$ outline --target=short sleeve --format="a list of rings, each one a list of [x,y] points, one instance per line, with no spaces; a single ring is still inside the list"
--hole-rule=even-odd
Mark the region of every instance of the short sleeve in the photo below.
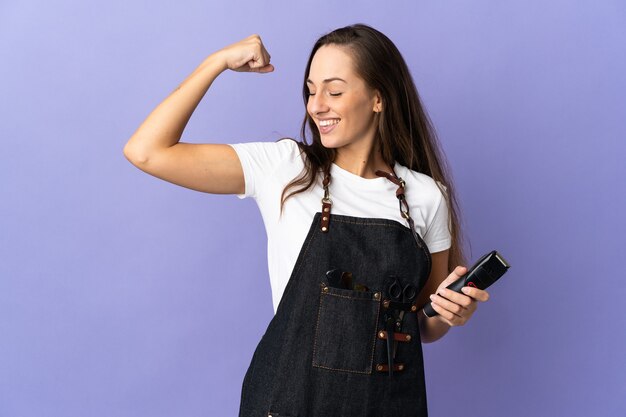
[[[424,236],[424,240],[428,247],[431,253],[443,251],[450,248],[451,244],[451,236],[449,228],[449,211],[445,196],[440,189],[439,196],[439,201],[431,218],[429,219],[426,232]],[[446,192],[447,191],[446,187],[442,186]]]
[[[245,184],[245,189],[244,194],[237,194],[237,197],[241,199],[248,197],[257,198],[259,193],[263,186],[265,180],[267,180],[284,159],[288,158],[294,151],[294,147],[297,147],[297,143],[292,140],[287,139],[276,142],[252,142],[248,143],[228,144],[234,149],[238,156],[243,169]]]

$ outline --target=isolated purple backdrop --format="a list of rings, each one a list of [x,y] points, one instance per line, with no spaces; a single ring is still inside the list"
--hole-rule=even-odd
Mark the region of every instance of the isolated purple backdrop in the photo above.
[[[622,306],[626,290],[623,277],[625,177],[626,7],[622,1],[424,1],[382,2],[199,1],[111,1],[97,3],[63,0],[56,2],[2,2],[0,12],[0,417],[59,416],[235,416],[243,376],[255,347],[272,315],[263,224],[253,201],[195,192],[145,175],[126,161],[121,148],[141,122],[208,54],[254,33],[262,35],[277,71],[267,75],[226,73],[219,77],[191,119],[182,139],[188,142],[239,142],[297,136],[304,109],[299,95],[305,62],[314,41],[330,29],[358,22],[370,23],[394,40],[408,62],[454,172],[474,259],[491,249],[501,250],[513,268],[491,291],[491,301],[480,306],[471,321],[425,349],[429,409],[432,416],[623,416],[626,409],[625,316]]]

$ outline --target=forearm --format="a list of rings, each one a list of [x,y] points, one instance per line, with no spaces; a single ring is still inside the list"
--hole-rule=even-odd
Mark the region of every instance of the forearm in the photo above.
[[[124,148],[125,155],[141,160],[147,160],[153,151],[174,146],[180,139],[184,129],[195,109],[213,82],[221,72],[227,69],[226,61],[218,51],[205,59],[174,91],[153,110],[131,137]]]
[[[449,325],[439,320],[435,317],[428,317],[424,314],[423,310],[419,310],[417,314],[418,314],[418,320],[420,332],[420,335],[422,343],[431,343],[436,341],[443,337],[447,333],[450,328]]]

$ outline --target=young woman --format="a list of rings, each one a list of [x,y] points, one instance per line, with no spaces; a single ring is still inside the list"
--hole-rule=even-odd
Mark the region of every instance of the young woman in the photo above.
[[[405,62],[395,45],[382,33],[366,25],[358,24],[335,30],[320,38],[314,46],[305,70],[303,93],[306,112],[301,132],[303,143],[287,138],[274,143],[194,144],[179,142],[186,123],[216,77],[226,70],[266,73],[274,71],[270,55],[257,34],[210,54],[202,64],[147,117],[125,146],[124,153],[130,162],[151,175],[197,191],[254,198],[260,208],[268,235],[268,258],[275,314],[255,352],[243,383],[240,416],[427,416],[421,344],[439,340],[451,327],[466,324],[478,304],[488,300],[488,292],[466,286],[461,295],[445,288],[465,272],[455,196],[439,146]],[[428,319],[421,308],[430,301],[438,315]],[[307,126],[313,138],[309,144],[306,137]]]

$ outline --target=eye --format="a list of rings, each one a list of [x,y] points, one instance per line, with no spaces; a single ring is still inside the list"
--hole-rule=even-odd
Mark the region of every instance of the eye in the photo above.
[[[342,93],[329,93],[330,95],[336,97],[336,96],[340,96]]]

